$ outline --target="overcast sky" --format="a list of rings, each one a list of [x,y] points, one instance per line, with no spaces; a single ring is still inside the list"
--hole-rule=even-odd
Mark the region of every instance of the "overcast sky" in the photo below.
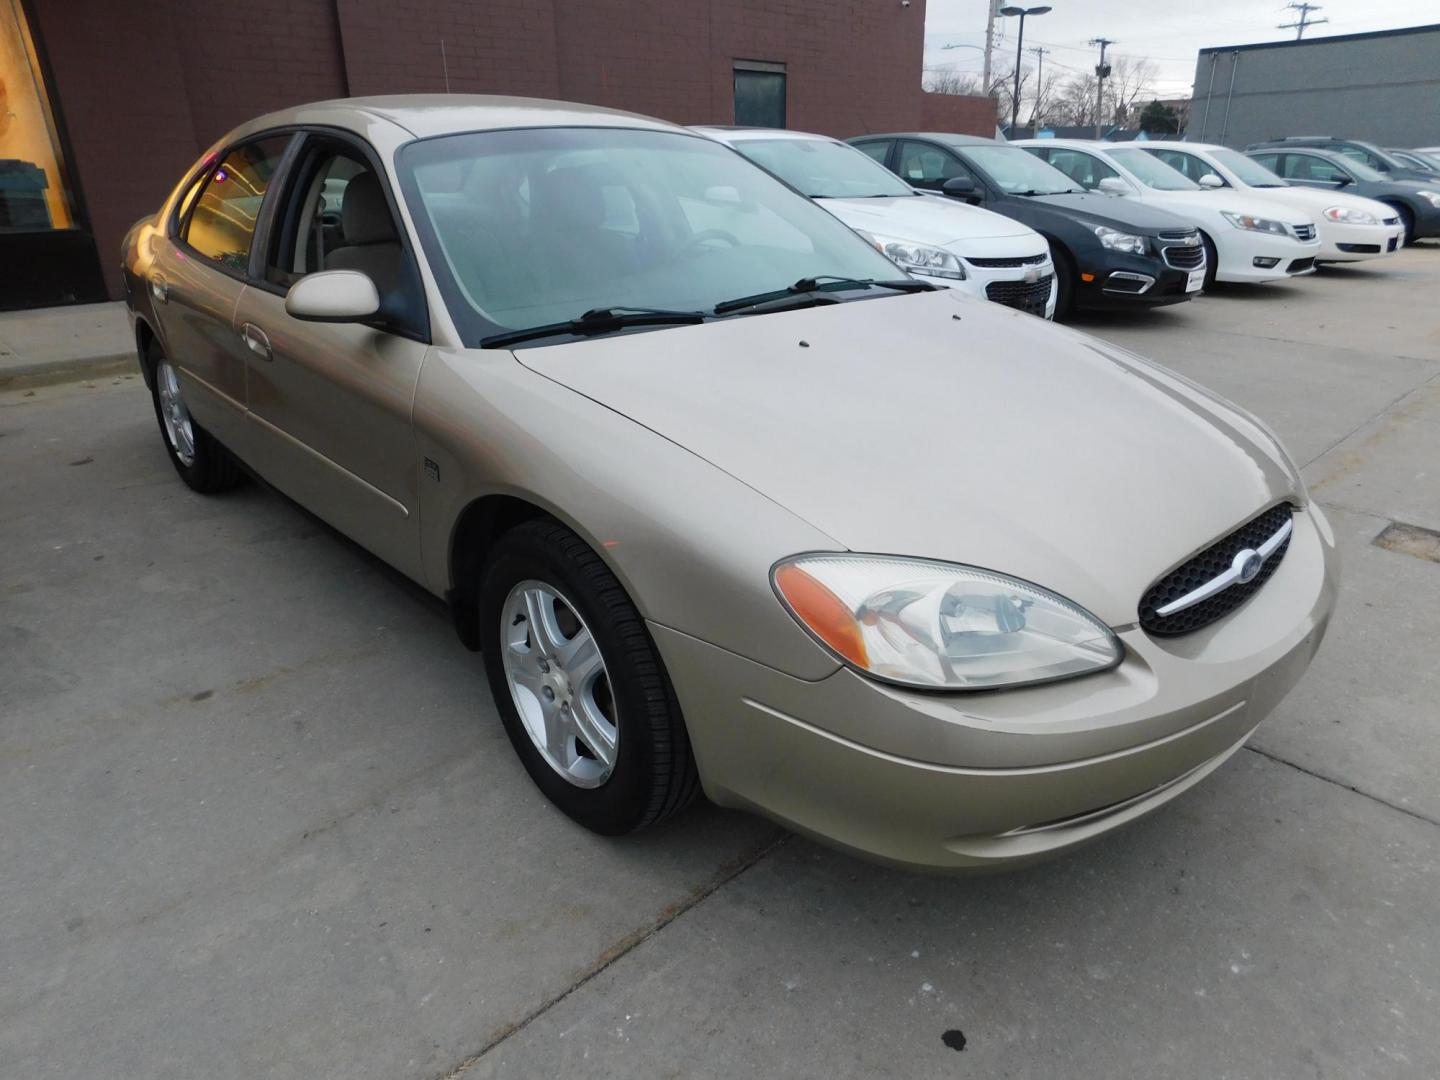
[[[1087,41],[1102,36],[1118,42],[1109,53],[1151,58],[1160,72],[1156,88],[1164,97],[1189,95],[1200,47],[1294,39],[1294,31],[1277,29],[1278,24],[1293,22],[1298,13],[1285,7],[1285,0],[1205,0],[1183,4],[1150,0],[1051,0],[1051,13],[1026,19],[1026,61],[1035,62],[1029,47],[1039,45],[1054,50],[1043,56],[1046,67],[1091,71],[1099,51]],[[986,0],[927,0],[925,67],[980,72],[984,63],[981,49],[967,46],[984,46]],[[1440,3],[1435,0],[1324,0],[1323,10],[1311,13],[1313,18],[1329,18],[1329,23],[1306,30],[1306,38],[1388,29],[1440,22]],[[997,52],[1003,50],[1013,59],[996,63],[1013,63],[1017,18],[996,19]],[[1040,4],[1025,1],[1018,6],[1032,7]]]

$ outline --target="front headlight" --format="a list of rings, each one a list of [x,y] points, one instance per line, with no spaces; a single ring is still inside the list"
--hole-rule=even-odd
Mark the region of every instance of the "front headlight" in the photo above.
[[[1284,223],[1275,220],[1262,218],[1252,215],[1222,211],[1222,216],[1234,226],[1243,230],[1264,232],[1284,236],[1290,235]]]
[[[1140,255],[1146,254],[1148,245],[1145,237],[1125,233],[1103,226],[1095,226],[1094,231],[1103,247],[1108,249]]]
[[[1059,596],[1022,581],[974,567],[921,559],[840,553],[800,555],[777,564],[772,574],[774,587],[791,614],[827,648],[852,667],[884,681],[921,688],[959,690],[1019,686],[1105,670],[1119,663],[1124,652],[1116,636],[1094,616]]]
[[[1372,214],[1363,210],[1338,206],[1328,208],[1323,212],[1325,217],[1333,222],[1364,225],[1374,225],[1379,224],[1378,219]]]
[[[1416,193],[1431,203],[1431,205],[1440,208],[1440,193],[1427,190],[1422,190]]]
[[[857,229],[860,235],[872,243],[877,249],[906,270],[924,275],[949,279],[964,280],[967,276],[964,266],[956,256],[941,248]]]

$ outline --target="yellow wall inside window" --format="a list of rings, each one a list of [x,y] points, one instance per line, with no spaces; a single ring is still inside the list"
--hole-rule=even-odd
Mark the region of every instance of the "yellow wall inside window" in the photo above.
[[[43,173],[46,183],[44,197],[52,228],[70,228],[75,224],[60,162],[59,150],[32,42],[18,0],[0,0],[0,161],[17,160],[37,166]],[[14,175],[0,171],[0,185],[14,181]],[[0,191],[0,199],[6,198],[6,192]]]

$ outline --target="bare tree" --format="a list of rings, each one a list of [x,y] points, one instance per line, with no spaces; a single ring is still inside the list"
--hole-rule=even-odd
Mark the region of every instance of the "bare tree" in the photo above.
[[[1106,80],[1105,90],[1106,108],[1102,121],[1107,122],[1124,123],[1135,116],[1137,102],[1154,96],[1154,84],[1157,74],[1156,65],[1149,59],[1121,55],[1114,58],[1110,75]]]
[[[923,89],[932,93],[956,95],[984,95],[982,75],[974,72],[962,71],[952,68],[926,68],[921,79]]]
[[[1063,79],[1052,70],[1045,73],[1035,85],[1029,97],[1029,124],[1036,129],[1058,122],[1059,100],[1063,90]],[[1022,119],[1026,116],[1024,103],[1022,103]]]
[[[1061,125],[1082,127],[1091,126],[1095,123],[1096,79],[1093,74],[1075,74],[1064,80],[1056,89],[1054,101],[1051,110],[1051,121]]]

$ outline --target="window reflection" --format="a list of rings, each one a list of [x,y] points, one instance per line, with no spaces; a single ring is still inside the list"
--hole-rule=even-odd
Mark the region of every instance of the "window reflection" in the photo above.
[[[66,229],[75,227],[73,204],[66,180],[59,142],[30,32],[18,0],[0,0],[0,231]]]

